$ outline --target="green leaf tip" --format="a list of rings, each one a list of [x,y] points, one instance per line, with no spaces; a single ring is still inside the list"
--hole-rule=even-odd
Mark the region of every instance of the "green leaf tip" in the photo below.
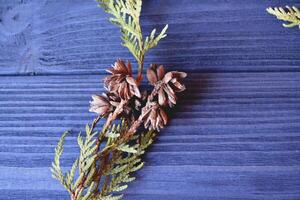
[[[285,24],[284,22],[283,26],[289,28],[297,26],[300,28],[300,12],[298,8],[294,6],[290,7],[291,6],[286,6],[285,8],[281,7],[273,7],[275,8],[270,7],[265,10],[268,12],[268,13],[277,17],[277,19],[282,20],[288,22],[288,24]]]

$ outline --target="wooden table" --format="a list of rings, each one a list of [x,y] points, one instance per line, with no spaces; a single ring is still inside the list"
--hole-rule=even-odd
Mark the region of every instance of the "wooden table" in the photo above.
[[[200,200],[300,200],[300,32],[298,28],[284,29],[279,21],[265,12],[265,8],[269,6],[300,5],[296,0],[285,1],[257,0],[144,0],[142,22],[144,31],[148,32],[155,27],[161,28],[164,24],[169,23],[169,35],[159,46],[146,57],[147,65],[153,62],[163,64],[170,70],[186,71],[189,75],[186,82],[188,89],[174,112],[169,126],[161,132],[157,140],[145,158],[146,166],[136,174],[137,180],[130,185],[125,199]],[[107,21],[106,16],[93,0],[0,0],[0,199],[68,199],[65,191],[51,176],[49,169],[53,156],[53,151],[59,137],[65,129],[70,129],[74,132],[68,139],[65,150],[63,166],[68,166],[77,153],[76,142],[77,133],[84,128],[84,124],[91,121],[95,115],[88,112],[89,102],[92,94],[101,93],[103,85],[101,81],[105,74],[104,69],[110,66],[117,58],[132,59],[126,48],[120,47],[119,30]]]

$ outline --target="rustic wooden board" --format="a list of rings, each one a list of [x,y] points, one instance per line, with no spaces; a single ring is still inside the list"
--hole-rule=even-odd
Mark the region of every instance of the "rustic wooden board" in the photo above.
[[[143,27],[146,33],[154,27],[161,27],[168,22],[170,26],[168,39],[163,41],[159,47],[147,56],[147,64],[154,62],[164,63],[176,69],[184,69],[191,72],[202,71],[287,71],[299,70],[300,63],[299,58],[300,43],[297,29],[283,29],[278,21],[266,14],[265,8],[270,5],[285,5],[288,1],[266,1],[256,0],[245,3],[241,0],[220,1],[204,0],[206,1],[190,0],[181,1],[173,0],[154,0],[145,2],[143,9]],[[132,59],[126,49],[120,46],[119,32],[117,28],[108,23],[105,15],[96,5],[95,1],[48,0],[32,1],[19,1],[1,0],[0,10],[2,14],[0,26],[0,43],[1,47],[0,64],[0,74],[45,74],[96,73],[109,66],[117,58]],[[291,4],[298,1],[290,1]]]
[[[168,69],[179,69],[189,72],[187,83],[188,90],[181,96],[181,102],[171,114],[172,120],[167,128],[162,131],[146,157],[146,166],[136,174],[137,180],[128,188],[126,199],[163,199],[254,200],[300,200],[300,34],[299,29],[283,29],[278,21],[265,13],[264,9],[270,5],[300,5],[296,0],[285,1],[257,0],[250,1],[236,0],[145,0],[143,10],[143,27],[147,32],[153,27],[161,27],[167,22],[170,26],[169,37],[147,56],[148,63],[153,62],[165,63]],[[0,0],[0,199],[68,199],[65,191],[50,175],[49,167],[53,156],[53,151],[59,137],[64,130],[69,129],[74,133],[68,138],[63,164],[69,166],[77,153],[76,140],[77,132],[83,129],[83,125],[93,119],[94,115],[88,112],[90,95],[103,92],[101,79],[105,76],[104,69],[111,65],[117,57],[131,59],[126,49],[120,47],[119,30],[108,23],[103,12],[97,7],[95,1],[75,0]]]
[[[162,132],[146,157],[146,167],[137,174],[138,180],[132,184],[128,192],[128,199],[185,199],[189,197],[196,199],[233,199],[297,199],[300,194],[300,152],[300,114],[300,73],[280,72],[268,73],[197,73],[190,74],[187,84],[189,89],[183,97],[175,112],[171,114],[173,118],[169,126]],[[66,129],[72,129],[73,133],[68,140],[63,164],[69,166],[78,151],[76,147],[76,133],[82,129],[87,121],[91,121],[93,114],[87,113],[88,103],[91,94],[102,92],[100,80],[103,76],[95,75],[70,75],[68,76],[30,76],[2,77],[0,84],[1,91],[0,124],[0,158],[1,168],[0,184],[1,190],[0,199],[4,199],[8,195],[13,199],[18,199],[25,194],[27,199],[60,199],[67,196],[58,183],[50,177],[49,166],[53,156],[53,149],[62,131]]]

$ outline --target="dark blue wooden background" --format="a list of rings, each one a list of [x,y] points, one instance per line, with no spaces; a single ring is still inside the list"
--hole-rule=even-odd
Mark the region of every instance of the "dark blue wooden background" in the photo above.
[[[147,164],[137,175],[137,179],[126,192],[126,199],[200,200],[300,200],[300,32],[298,28],[284,29],[279,21],[265,12],[265,8],[269,6],[300,5],[299,1],[293,0],[144,0],[142,16],[143,30],[148,33],[154,27],[162,28],[164,24],[169,23],[169,35],[156,49],[146,56],[147,65],[152,62],[162,63],[169,69],[178,69],[190,73],[187,82],[188,89],[173,114],[171,124],[160,133],[159,137],[145,158]],[[63,165],[68,166],[78,151],[76,147],[76,131],[82,130],[85,123],[91,121],[94,116],[87,111],[91,94],[103,92],[101,80],[105,74],[104,69],[110,66],[116,58],[132,59],[126,48],[120,47],[119,30],[107,21],[106,16],[93,0],[0,0],[0,199],[67,199],[67,194],[59,184],[51,178],[49,168],[53,155],[53,151],[60,135],[68,128],[75,131],[68,140]]]

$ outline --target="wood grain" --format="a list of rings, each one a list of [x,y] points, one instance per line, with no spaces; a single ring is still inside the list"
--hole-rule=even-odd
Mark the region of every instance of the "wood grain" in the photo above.
[[[136,174],[138,180],[131,184],[124,199],[136,200],[168,199],[245,200],[300,200],[300,36],[299,29],[284,29],[276,19],[265,12],[265,8],[271,5],[300,5],[296,0],[285,1],[257,0],[250,1],[234,0],[145,0],[142,15],[143,28],[147,33],[154,27],[162,28],[167,22],[170,28],[168,37],[153,51],[147,57],[147,65],[153,62],[164,63],[168,69],[179,69],[189,73],[186,83],[188,90],[182,95],[180,103],[170,115],[172,119],[168,127],[162,131],[145,158],[146,166]],[[53,150],[62,132],[67,129],[72,130],[72,134],[67,140],[63,162],[63,166],[69,166],[77,153],[76,140],[77,133],[84,129],[84,124],[92,120],[94,115],[87,112],[91,95],[103,92],[102,80],[105,75],[104,69],[111,65],[116,58],[132,59],[126,49],[120,46],[119,30],[107,22],[106,16],[96,5],[95,1],[71,0],[0,0],[0,199],[68,199],[66,192],[51,176],[49,168],[53,155]]]

